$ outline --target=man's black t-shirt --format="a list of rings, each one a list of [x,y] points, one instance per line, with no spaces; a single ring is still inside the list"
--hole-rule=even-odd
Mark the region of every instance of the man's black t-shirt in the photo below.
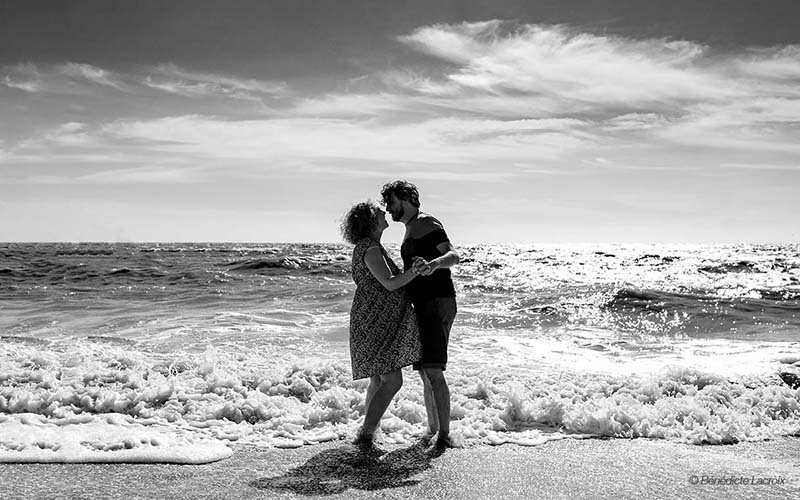
[[[413,302],[440,297],[455,297],[455,290],[449,269],[438,269],[428,276],[418,276],[405,287],[409,296]],[[402,242],[401,255],[405,270],[411,269],[414,256],[423,257],[427,262],[444,254],[435,247],[440,244],[449,241],[444,229],[438,228],[417,238],[408,238]]]

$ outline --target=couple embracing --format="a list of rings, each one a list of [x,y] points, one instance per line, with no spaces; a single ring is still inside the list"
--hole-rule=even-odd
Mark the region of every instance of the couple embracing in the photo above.
[[[387,212],[370,201],[356,204],[346,214],[342,223],[342,233],[345,240],[355,245],[352,262],[353,278],[357,286],[353,300],[350,322],[350,350],[354,379],[370,377],[365,401],[366,415],[355,444],[370,446],[381,418],[403,383],[401,368],[410,365],[419,371],[423,384],[428,429],[422,439],[427,443],[436,435],[436,448],[452,447],[449,434],[450,408],[450,393],[444,374],[446,366],[449,335],[456,312],[455,292],[449,268],[460,261],[439,220],[421,211],[417,187],[406,181],[399,180],[384,185],[380,195]],[[404,270],[401,272],[381,244],[382,233],[387,227],[386,212],[390,214],[394,221],[404,223],[406,230],[401,249]]]

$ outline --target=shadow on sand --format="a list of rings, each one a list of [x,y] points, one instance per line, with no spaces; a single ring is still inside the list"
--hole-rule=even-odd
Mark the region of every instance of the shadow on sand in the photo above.
[[[429,451],[421,442],[410,447],[396,450],[388,453],[376,447],[362,448],[351,445],[324,451],[312,457],[304,464],[287,472],[281,476],[257,479],[248,484],[255,488],[289,490],[302,495],[327,495],[341,493],[349,489],[355,489],[371,491],[382,489],[412,486],[420,482],[411,478],[431,467],[431,459],[438,455],[434,450]]]

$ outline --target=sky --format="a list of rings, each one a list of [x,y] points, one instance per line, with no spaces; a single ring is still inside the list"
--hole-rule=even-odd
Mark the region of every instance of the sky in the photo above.
[[[453,243],[796,243],[800,238],[800,4],[794,0],[673,0],[669,2],[632,0],[338,1],[238,1],[0,0],[0,241],[136,241],[339,242],[338,221],[354,202],[379,199],[382,184],[404,178],[418,185],[423,210],[442,220]],[[392,223],[383,242],[399,242],[402,225]]]

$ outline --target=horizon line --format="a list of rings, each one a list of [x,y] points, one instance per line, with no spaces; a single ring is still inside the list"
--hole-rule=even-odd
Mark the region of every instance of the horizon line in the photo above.
[[[256,240],[229,241],[213,240],[188,240],[184,241],[176,240],[172,241],[164,240],[116,241],[92,240],[68,240],[30,241],[0,240],[0,244],[131,244],[135,245],[148,244],[263,244],[277,245],[296,244],[321,245],[331,245],[335,244],[348,246],[354,246],[346,241],[278,241]],[[666,242],[652,242],[640,241],[636,242],[616,241],[586,241],[582,242],[568,241],[524,241],[490,242],[468,241],[455,246],[486,245],[722,245],[800,245],[800,241],[746,241],[724,242],[672,241]],[[388,244],[393,244],[393,242],[381,242]]]

